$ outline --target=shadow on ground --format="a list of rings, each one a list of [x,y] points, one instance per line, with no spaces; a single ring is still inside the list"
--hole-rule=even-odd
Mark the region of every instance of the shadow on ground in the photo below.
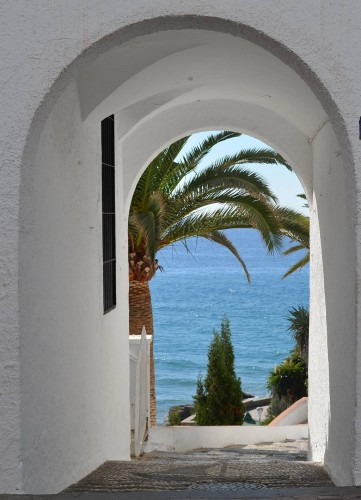
[[[293,487],[331,487],[333,483],[320,465],[307,461],[307,439],[289,442],[246,446],[234,446],[221,449],[201,449],[186,453],[153,452],[130,462],[106,462],[92,473],[66,490],[67,493],[133,491],[156,491],[183,490],[203,492],[240,492]]]

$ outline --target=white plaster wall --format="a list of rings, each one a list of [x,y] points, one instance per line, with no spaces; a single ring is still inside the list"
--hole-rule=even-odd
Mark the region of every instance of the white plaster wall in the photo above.
[[[327,115],[310,89],[296,73],[268,51],[248,41],[233,37],[228,34],[196,29],[173,31],[167,30],[143,36],[115,48],[98,57],[83,70],[78,77],[82,114],[84,120],[109,114],[115,106],[121,108],[127,134],[142,119],[170,103],[188,102],[197,103],[221,98],[238,101],[245,101],[275,112],[283,119],[292,119],[295,127],[305,133],[313,134]],[[107,85],[102,83],[103,74],[107,74]]]
[[[151,429],[146,447],[146,452],[150,452],[156,450],[182,453],[199,448],[219,448],[236,445],[244,445],[264,443],[280,442],[288,440],[303,439],[308,437],[308,424],[301,424],[299,425],[289,425],[272,427],[251,425],[245,426],[183,426],[155,427]]]
[[[321,257],[322,249],[316,198],[309,198],[311,224],[310,229],[310,242],[311,246],[310,257],[310,265],[315,278],[310,283],[310,327],[309,350],[309,386],[308,419],[310,431],[309,440],[309,459],[317,461],[323,461],[328,437],[328,418],[330,405],[329,386],[329,372],[327,338],[327,326],[323,262]]]
[[[118,307],[104,316],[103,311],[102,282],[102,227],[100,127],[85,126],[81,123],[76,85],[72,83],[60,98],[46,124],[34,164],[30,165],[25,175],[23,199],[27,207],[21,237],[22,252],[20,294],[22,341],[21,357],[22,369],[22,432],[23,488],[28,493],[47,493],[59,491],[109,459],[129,459],[130,436],[129,417],[129,399],[124,396],[129,390],[129,359],[123,354],[128,352],[128,330],[122,326],[127,322],[127,293],[119,287],[117,297]],[[121,167],[116,164],[117,191],[117,209],[122,202]],[[125,235],[118,234],[121,247]],[[118,260],[118,269],[126,267]],[[117,229],[122,230],[120,221]]]
[[[343,191],[336,191],[336,182],[327,182],[332,200],[341,200],[342,211],[331,219],[317,191],[314,196],[322,220],[319,244],[324,252],[324,288],[329,301],[324,316],[333,333],[328,338],[327,355],[333,367],[329,375],[331,398],[329,423],[325,411],[328,396],[320,388],[327,388],[327,374],[320,376],[319,409],[315,414],[322,421],[316,427],[321,444],[329,429],[334,436],[341,421],[341,409],[345,402],[347,411],[346,426],[330,444],[326,462],[344,482],[361,484],[361,392],[360,313],[357,309],[357,330],[354,323],[356,315],[355,278],[358,282],[360,253],[359,211],[355,210],[355,193],[360,192],[360,170],[353,167],[361,162],[358,134],[358,113],[360,108],[361,50],[358,42],[361,17],[361,3],[357,0],[327,2],[276,0],[265,2],[261,0],[200,0],[136,0],[124,3],[117,0],[77,2],[70,0],[1,1],[2,22],[0,34],[0,165],[0,235],[2,290],[0,305],[1,335],[0,353],[1,409],[0,440],[0,492],[14,492],[21,488],[21,465],[24,460],[24,488],[28,491],[55,491],[70,478],[70,469],[80,476],[80,462],[96,460],[85,453],[96,448],[99,459],[106,455],[104,442],[112,450],[106,430],[98,425],[99,410],[93,415],[85,411],[88,421],[81,429],[71,415],[77,410],[81,384],[86,390],[82,400],[85,410],[118,401],[118,396],[127,397],[128,349],[124,347],[122,362],[126,364],[123,381],[113,392],[105,382],[108,372],[118,369],[104,355],[120,343],[111,332],[106,346],[98,342],[95,325],[101,324],[101,329],[113,332],[113,326],[99,320],[95,306],[95,292],[81,271],[96,260],[95,239],[86,216],[94,208],[77,176],[78,195],[82,194],[82,203],[74,199],[73,176],[61,178],[55,164],[68,165],[67,176],[79,158],[82,163],[75,172],[78,177],[94,159],[91,150],[96,135],[91,121],[84,129],[80,124],[80,109],[73,86],[62,102],[63,109],[52,126],[63,139],[59,145],[54,137],[40,136],[54,105],[68,84],[101,54],[127,40],[163,29],[200,28],[230,33],[237,39],[246,38],[274,54],[298,73],[319,99],[337,134],[343,165],[330,170],[344,183]],[[118,219],[120,258],[119,282],[126,283],[126,215],[124,211]],[[74,305],[64,293],[64,285],[73,284],[77,276],[81,286],[88,285],[86,301],[81,303],[76,293]],[[42,175],[43,188],[33,183],[32,178],[40,179],[38,171],[46,174],[45,162],[67,194],[64,205],[51,177]],[[129,405],[121,414],[120,450],[128,448]],[[119,315],[121,331],[127,328],[126,291],[123,286],[118,295],[123,301],[115,315]],[[63,256],[66,249],[78,257],[85,242],[89,244],[89,252],[79,267]],[[93,376],[94,366],[88,363],[102,345],[102,362],[95,366],[101,375],[96,381]],[[59,263],[59,271],[52,268],[43,244],[49,244],[50,253]],[[121,69],[131,77],[145,66],[131,66],[132,60],[128,58],[130,66]],[[18,256],[19,200],[24,221]],[[41,254],[48,272],[40,281],[37,272]],[[22,354],[22,420],[20,424],[20,346]],[[151,55],[160,51],[150,44],[142,62],[151,63]],[[121,136],[137,115],[133,107],[126,125],[121,124]],[[69,432],[60,432],[59,411],[69,426]],[[76,308],[91,315],[80,326]],[[310,132],[302,121],[302,132],[312,141],[317,131]],[[338,379],[342,374],[350,388],[350,398]],[[61,237],[70,235],[79,238],[79,247]],[[325,347],[325,328],[321,326],[319,348]],[[89,340],[84,346],[85,334],[76,327],[89,327]],[[142,95],[149,82],[143,77],[142,86],[134,89]],[[145,117],[154,101],[148,100],[141,116]],[[55,412],[57,391],[63,406]],[[84,446],[76,446],[76,429],[79,433]],[[321,187],[324,173],[315,176],[316,184]],[[298,116],[288,113],[294,126],[299,123]],[[329,151],[321,148],[326,159],[334,146],[328,142]],[[324,234],[336,245],[323,245]],[[101,437],[87,440],[97,428]],[[55,462],[63,465],[54,471],[54,453],[59,453]],[[77,215],[69,226],[69,215],[74,209]],[[63,315],[54,306],[54,299],[63,309]],[[45,422],[42,435],[37,420]],[[327,208],[337,211],[330,198]],[[102,99],[115,90],[109,86]],[[78,460],[71,468],[73,451]],[[346,237],[348,252],[340,243]],[[47,186],[54,197],[42,192]],[[46,232],[54,224],[58,232]],[[302,109],[304,101],[291,109]],[[91,392],[91,381],[99,390]],[[70,343],[74,331],[78,340]],[[351,435],[355,447],[348,447]],[[19,324],[19,283],[20,289],[20,329]],[[336,249],[344,260],[336,259]],[[338,472],[339,463],[347,470]],[[44,151],[38,153],[39,140]],[[72,396],[70,382],[76,386]],[[64,355],[62,365],[57,353]],[[37,194],[45,194],[35,203]],[[336,338],[336,329],[344,335]],[[59,338],[52,332],[63,332]],[[90,233],[85,232],[85,219]],[[131,195],[126,188],[125,199]],[[60,482],[55,475],[63,475]],[[172,92],[165,96],[175,98]]]
[[[355,452],[355,432],[354,428],[356,388],[355,365],[356,353],[355,320],[354,307],[350,299],[355,293],[354,275],[355,271],[355,261],[351,251],[350,242],[352,241],[353,223],[347,212],[347,185],[345,181],[344,168],[337,139],[330,125],[326,124],[318,134],[313,142],[314,170],[314,190],[311,214],[312,233],[311,248],[312,268],[315,275],[311,282],[311,310],[309,384],[310,388],[309,413],[312,458],[319,459],[323,441],[325,441],[325,450],[324,463],[338,485],[352,484],[354,472],[350,466]],[[326,296],[326,303],[323,302],[322,296]]]
[[[133,131],[120,139],[122,146],[122,161],[127,167],[124,173],[124,183],[125,207],[129,210],[132,195],[142,170],[137,167],[140,165],[145,166],[165,147],[177,138],[183,137],[189,134],[204,130],[230,130],[248,134],[265,141],[283,155],[295,169],[307,193],[312,193],[312,150],[307,137],[294,127],[290,122],[283,119],[275,113],[255,105],[224,99],[176,105],[169,109],[160,110],[143,122],[139,123]]]

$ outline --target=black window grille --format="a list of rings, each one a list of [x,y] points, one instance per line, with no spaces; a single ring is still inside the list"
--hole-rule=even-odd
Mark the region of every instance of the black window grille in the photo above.
[[[102,166],[102,223],[103,245],[103,291],[104,313],[108,312],[116,306],[116,253],[115,230],[115,156],[114,133],[114,114],[101,121]]]

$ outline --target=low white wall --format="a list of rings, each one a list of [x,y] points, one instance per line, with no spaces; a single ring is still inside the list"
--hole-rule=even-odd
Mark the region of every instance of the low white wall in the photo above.
[[[235,445],[242,445],[257,444],[263,442],[280,442],[290,439],[308,438],[308,424],[303,424],[297,425],[275,427],[263,426],[220,426],[188,427],[173,426],[171,427],[156,427],[150,430],[147,446],[145,450],[147,453],[153,451],[166,451],[185,452],[199,448],[220,448]]]

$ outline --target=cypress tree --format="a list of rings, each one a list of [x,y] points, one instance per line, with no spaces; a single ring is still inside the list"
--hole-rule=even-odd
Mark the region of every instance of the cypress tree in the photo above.
[[[244,416],[244,409],[242,401],[243,396],[240,378],[236,376],[234,365],[234,353],[231,339],[230,322],[225,315],[221,324],[221,332],[214,331],[213,339],[209,347],[208,356],[207,374],[204,381],[199,377],[197,383],[197,391],[194,398],[196,415],[196,422],[200,425],[242,425]]]

